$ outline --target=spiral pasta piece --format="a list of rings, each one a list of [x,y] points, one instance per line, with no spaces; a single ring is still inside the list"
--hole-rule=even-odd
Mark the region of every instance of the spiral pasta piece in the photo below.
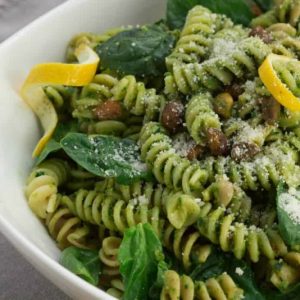
[[[145,85],[141,82],[137,82],[134,76],[129,75],[122,78],[115,86],[112,90],[113,98],[118,101],[121,101],[127,110],[134,115],[139,116],[145,116],[145,121],[158,120],[161,107],[162,107],[165,101],[164,96],[157,94],[155,89],[146,89]]]
[[[69,174],[69,167],[66,162],[58,159],[50,159],[45,161],[38,166],[33,169],[27,180],[27,184],[25,193],[28,200],[29,205],[33,212],[40,218],[45,219],[48,213],[53,213],[59,205],[61,196],[58,192],[58,187],[65,183],[68,178]]]
[[[299,0],[277,0],[275,4],[276,4],[275,8],[263,14],[252,20],[251,25],[252,27],[261,26],[265,28],[277,23],[287,23],[296,28],[299,24],[300,18],[300,4]]]
[[[75,191],[79,189],[88,189],[93,187],[98,179],[99,178],[95,175],[87,171],[80,167],[75,167],[77,168],[71,168],[70,171],[70,175],[69,179],[66,183],[65,185],[68,190]]]
[[[260,98],[272,96],[265,87],[259,78],[255,78],[254,80],[247,80],[243,86],[244,92],[240,95],[239,95],[236,107],[238,117],[243,120],[247,120],[252,119],[254,114],[257,116],[261,114],[260,106],[258,105]],[[237,120],[237,124],[241,122],[240,120]]]
[[[271,270],[270,280],[274,286],[275,286],[280,289],[285,289],[294,284],[298,282],[299,282],[300,278],[300,253],[298,252],[288,252],[281,261],[275,260],[271,261]]]
[[[237,162],[229,157],[207,158],[201,162],[202,169],[207,170],[209,181],[213,181],[216,175],[227,175],[233,183],[234,182],[245,190],[256,190],[260,187],[262,187],[266,190],[270,190],[273,186],[277,186],[280,180],[283,179],[291,186],[297,186],[300,176],[300,171],[297,164],[298,158],[297,150],[292,143],[276,141],[269,145],[264,147],[263,151],[255,156],[251,161],[245,161]]]
[[[111,286],[106,292],[110,295],[118,299],[122,299],[122,297],[125,291],[125,287],[124,284],[122,280],[118,278],[119,279],[115,279],[111,280],[110,284]]]
[[[111,237],[106,237],[102,242],[102,246],[100,250],[99,251],[99,257],[104,267],[103,269],[103,273],[104,275],[113,276],[118,275],[120,274],[119,267],[120,265],[118,259],[118,251],[122,241],[122,239],[117,237],[109,236]]]
[[[165,188],[161,185],[151,182],[147,182],[139,181],[129,185],[122,185],[115,183],[114,187],[118,191],[119,191],[125,201],[128,202],[133,199],[138,198],[143,196],[147,199],[155,206],[162,207],[163,205],[163,198],[167,196],[169,194],[169,190]]]
[[[265,231],[255,227],[248,227],[242,223],[234,222],[236,217],[232,214],[226,214],[224,208],[220,207],[211,211],[207,214],[202,213],[198,223],[199,232],[215,244],[219,244],[222,250],[226,252],[232,251],[237,259],[242,259],[247,253],[251,261],[257,263],[261,255],[273,260],[276,257],[285,255],[287,252],[287,248],[279,233],[273,229],[268,229]]]
[[[189,12],[187,16],[185,25],[181,33],[180,39],[179,39],[174,50],[170,56],[166,58],[166,65],[170,71],[174,62],[191,63],[199,61],[207,55],[211,42],[211,38],[216,32],[225,27],[232,27],[233,23],[227,18],[225,16],[213,14],[210,10],[202,6],[198,5],[193,8]]]
[[[90,191],[84,190],[79,190],[75,196],[75,200],[70,199],[70,197],[64,196],[62,202],[73,212],[83,220],[92,224],[102,225],[109,230],[116,231],[122,233],[128,228],[136,225],[139,223],[150,223],[157,233],[159,234],[162,223],[160,216],[162,210],[158,207],[149,207],[147,199],[145,204],[142,203],[135,206],[135,202],[127,203],[118,195],[109,195],[97,192],[94,190]]]
[[[272,35],[274,39],[274,41],[269,45],[273,53],[280,55],[282,55],[293,58],[298,59],[300,58],[300,41],[298,37],[290,36],[288,34],[280,32],[280,33],[275,35],[275,33]]]
[[[198,264],[199,263],[203,263],[206,261],[212,250],[211,245],[203,243],[201,240],[201,235],[197,231],[190,227],[184,227],[180,229],[176,229],[170,224],[166,223],[163,230],[160,234],[161,239],[164,247],[171,251],[180,262],[181,260],[185,270],[189,270],[193,262]],[[202,210],[206,212],[211,210],[211,204],[205,204],[202,209]]]
[[[191,264],[191,259],[192,253],[199,261],[203,261],[211,250],[199,243],[200,234],[196,231],[190,229],[189,225],[195,222],[199,218],[200,208],[193,197],[180,193],[170,194],[166,196],[164,208],[161,208],[150,203],[151,199],[147,199],[145,195],[130,200],[127,203],[116,196],[108,195],[94,191],[79,190],[76,194],[75,202],[66,196],[63,196],[62,202],[68,209],[82,220],[89,223],[94,224],[101,225],[114,232],[124,233],[126,229],[134,226],[140,223],[149,223],[161,238],[165,247],[174,252],[176,257],[183,261],[183,265],[188,269]],[[210,211],[212,207],[209,203],[201,206],[201,211]],[[115,246],[116,238],[104,239],[107,243],[112,242]],[[170,223],[163,218],[163,209],[165,210]],[[102,254],[109,253],[103,249]]]
[[[212,277],[205,281],[193,281],[189,276],[185,275],[180,276],[178,273],[172,270],[168,270],[164,275],[164,285],[160,296],[160,300],[191,300],[195,299],[200,300],[209,300],[213,299],[218,300],[234,300],[243,299],[244,295],[244,291],[240,288],[238,286],[228,274],[224,273],[217,277],[216,278]]]
[[[212,104],[212,96],[208,93],[200,93],[192,97],[192,98],[187,105],[185,116],[186,124],[189,132],[191,136],[195,141],[196,143],[201,144],[205,144],[206,136],[207,129],[212,128],[221,129],[221,123],[217,114],[214,112]]]
[[[222,207],[230,210],[236,217],[238,221],[242,222],[246,221],[249,217],[251,213],[252,205],[252,201],[243,190],[236,185],[231,183],[227,178],[220,177],[220,178],[217,177],[215,182],[213,183],[206,189],[202,193],[202,197],[203,201],[207,202],[209,201],[213,203],[214,207]]]
[[[107,31],[102,34],[82,33],[79,34],[74,36],[71,40],[68,45],[66,56],[67,63],[68,62],[74,62],[76,61],[76,57],[74,54],[75,49],[79,47],[82,43],[83,44],[90,46],[91,48],[95,48],[98,44],[101,44],[107,41],[114,36],[119,33],[126,30],[126,27],[121,27],[117,28],[114,28]]]
[[[57,111],[61,111],[63,108],[64,104],[68,103],[70,100],[71,102],[74,97],[76,97],[77,89],[73,87],[69,87],[60,85],[50,85],[52,86],[48,86],[44,87],[44,92],[54,105]]]
[[[45,222],[47,228],[50,234],[58,244],[59,248],[63,249],[71,245],[81,248],[90,248],[94,246],[91,242],[90,228],[82,222],[79,218],[74,216],[71,211],[67,208],[61,208],[52,213],[47,214]]]
[[[300,18],[300,1],[298,0],[282,0],[284,1],[279,1],[279,2],[275,10],[276,15],[280,23],[288,23],[295,27],[299,24]]]
[[[189,160],[178,155],[172,147],[172,140],[166,135],[164,130],[159,123],[150,122],[150,123],[145,124],[141,132],[140,139],[139,141],[141,146],[141,157],[152,171],[159,183],[165,184],[169,189],[180,190],[187,194],[191,194],[200,195],[204,185],[207,181],[208,177],[208,172],[199,165],[200,164],[190,162]]]
[[[107,194],[101,193],[94,190],[89,191],[81,189],[72,197],[63,196],[62,201],[68,208],[82,220],[90,223],[99,225],[103,224],[111,230],[116,230],[122,233],[127,228],[140,222],[145,223],[149,221],[158,232],[159,227],[155,220],[160,218],[160,211],[163,210],[171,224],[178,229],[195,223],[199,215],[200,209],[194,197],[181,192],[173,193],[166,189],[162,191],[159,201],[161,205],[158,207],[154,201],[159,199],[152,199],[152,195],[141,195],[131,199],[127,203],[121,199],[120,195],[114,192]],[[109,211],[114,211],[113,216],[109,215]],[[150,217],[155,219],[151,222]]]
[[[214,182],[216,175],[228,176],[232,182],[240,186],[245,190],[257,190],[260,186],[269,191],[274,185],[276,187],[282,177],[291,186],[297,186],[300,177],[300,169],[296,164],[298,157],[296,149],[287,142],[283,143],[277,142],[265,147],[264,151],[255,156],[251,161],[242,161],[238,163],[229,157],[216,157],[218,158],[208,157],[197,164],[179,156],[172,147],[172,143],[170,139],[164,132],[160,125],[156,123],[148,123],[143,128],[140,136],[141,152],[141,157],[152,171],[157,180],[171,189],[180,190],[187,194],[193,194],[200,196],[207,182]]]
[[[211,46],[211,50],[215,50],[212,48],[218,47],[220,46],[220,42],[222,43],[223,41],[232,42],[239,42],[248,37],[249,33],[249,30],[245,28],[240,25],[236,25],[232,26],[228,26],[215,33],[212,38],[213,38],[213,42]],[[210,56],[214,56],[214,53],[210,53]]]
[[[120,137],[124,136],[126,132],[128,129],[127,125],[123,122],[122,121],[110,120],[106,120],[104,121],[84,121],[80,123],[80,131],[89,134],[110,135],[118,136]]]
[[[187,95],[192,94],[199,91],[200,89],[205,88],[210,91],[220,90],[224,85],[228,85],[232,82],[234,78],[253,77],[257,74],[257,69],[270,52],[270,48],[259,38],[253,37],[249,37],[236,45],[234,49],[225,55],[223,55],[221,51],[218,56],[207,60],[201,64],[197,63],[185,64],[174,64],[172,73],[167,74],[165,81],[165,94],[171,94],[178,91]]]
[[[112,98],[113,94],[112,95],[111,89],[119,82],[116,78],[108,74],[100,73],[102,74],[97,74],[94,78],[92,82],[82,88],[80,95],[74,99],[71,103],[73,110],[72,115],[74,118],[81,119],[95,120],[96,117],[93,111],[98,105],[107,100]]]
[[[252,28],[260,26],[264,28],[266,28],[272,25],[273,24],[278,23],[278,20],[276,16],[275,10],[270,10],[265,13],[260,15],[252,20],[250,24]]]

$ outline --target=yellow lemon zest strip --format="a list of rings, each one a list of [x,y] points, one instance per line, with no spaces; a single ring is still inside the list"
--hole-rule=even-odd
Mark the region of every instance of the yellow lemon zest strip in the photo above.
[[[58,121],[58,117],[55,108],[44,92],[42,87],[49,85],[55,84],[69,86],[84,86],[91,82],[96,72],[99,61],[99,58],[93,50],[87,46],[82,44],[76,49],[75,54],[80,64],[50,63],[37,64],[30,72],[21,90],[21,95],[24,100],[31,108],[38,117],[44,130],[44,135],[39,141],[33,152],[33,157],[38,156],[52,136]]]
[[[300,62],[294,59],[289,58],[284,56],[274,54],[270,54],[265,60],[259,69],[259,75],[262,81],[268,90],[272,95],[279,103],[293,112],[300,111],[300,99],[293,94],[280,79],[277,75],[273,67],[273,63],[276,61],[281,61],[284,65],[293,61],[300,66]]]

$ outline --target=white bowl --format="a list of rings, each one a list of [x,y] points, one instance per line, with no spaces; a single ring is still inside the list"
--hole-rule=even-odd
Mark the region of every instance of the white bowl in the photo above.
[[[38,63],[49,61],[62,61],[65,53],[67,42],[74,34],[85,31],[100,32],[113,27],[132,24],[142,24],[155,21],[164,17],[166,0],[70,0],[32,23],[0,45],[0,135],[0,230],[21,253],[44,275],[67,294],[75,299],[114,299],[101,290],[90,285],[61,266],[57,262],[60,252],[42,225],[29,209],[23,192],[26,178],[33,164],[31,153],[41,133],[36,119],[32,112],[22,101],[18,93],[20,87],[31,67]]]

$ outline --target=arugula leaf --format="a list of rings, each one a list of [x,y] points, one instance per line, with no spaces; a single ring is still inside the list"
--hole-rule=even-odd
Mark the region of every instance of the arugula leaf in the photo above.
[[[138,76],[157,76],[163,74],[165,71],[165,59],[170,53],[175,43],[176,38],[161,25],[152,25],[150,26],[144,26],[140,28],[136,28],[122,32],[113,37],[106,42],[96,47],[96,51],[100,57],[101,61],[101,67],[123,74],[128,74]]]
[[[96,286],[99,282],[99,277],[101,270],[101,264],[99,258],[98,251],[93,250],[81,249],[73,246],[65,249],[62,253],[59,261],[61,265],[62,265],[69,270],[91,284]]]
[[[61,140],[67,133],[72,132],[76,132],[78,129],[77,123],[73,122],[70,122],[66,123],[59,123],[52,137],[45,146],[44,148],[38,157],[35,163],[37,165],[39,164],[47,158],[50,154],[58,151],[62,149],[62,147],[60,143]]]
[[[185,21],[188,11],[197,5],[202,5],[208,8],[214,12],[220,14],[224,14],[231,18],[235,23],[239,23],[247,26],[255,15],[255,10],[257,9],[257,5],[253,1],[249,0],[189,0],[168,0],[167,5],[167,23],[171,29],[180,28],[184,26]]]
[[[88,171],[96,175],[103,177],[115,177],[118,183],[123,184],[131,184],[131,183],[141,179],[150,180],[152,179],[151,173],[147,169],[145,165],[140,161],[138,147],[134,141],[127,139],[122,139],[111,136],[104,136],[100,135],[96,136],[89,136],[85,134],[77,133],[69,133],[61,140],[61,145],[66,154],[78,164]]]
[[[125,292],[122,299],[125,300],[143,300],[148,299],[148,293],[154,278],[157,276],[158,272],[164,272],[165,268],[163,264],[159,266],[159,262],[163,261],[163,252],[161,242],[149,224],[139,224],[135,227],[133,227],[125,231],[125,234],[119,250],[118,258],[120,263],[120,269],[125,285]]]
[[[300,191],[295,191],[295,193],[291,194],[288,192],[288,188],[286,184],[280,183],[277,188],[277,200],[276,198],[277,206],[278,224],[281,235],[284,240],[288,245],[292,247],[300,244],[300,225],[297,221],[293,220],[293,212],[297,213],[298,207],[300,207]]]
[[[256,285],[253,274],[250,267],[242,260],[238,260],[233,256],[220,251],[215,248],[214,249],[211,255],[210,255],[205,263],[197,266],[190,275],[193,280],[202,280],[204,281],[212,277],[216,277],[220,275],[225,272],[229,274],[237,285],[244,290],[244,299],[249,300],[264,300],[264,297]],[[241,269],[243,274],[240,275],[236,273],[237,268]]]

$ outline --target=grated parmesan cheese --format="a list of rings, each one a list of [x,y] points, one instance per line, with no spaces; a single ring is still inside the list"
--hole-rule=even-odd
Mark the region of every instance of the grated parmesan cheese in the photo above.
[[[240,276],[241,276],[245,273],[244,272],[240,267],[238,267],[235,269],[235,273],[239,275]]]
[[[228,39],[220,38],[215,40],[213,45],[210,58],[218,58],[223,57],[228,58],[228,55],[231,55],[235,50],[236,52],[237,44],[237,43],[230,40]]]
[[[145,196],[147,195],[141,195],[139,196],[134,198],[130,200],[130,204],[133,206],[142,205],[148,205],[150,200],[150,199]]]
[[[295,225],[300,224],[300,192],[295,193],[297,194],[283,193],[281,194],[278,203],[279,207],[287,213],[291,220]]]
[[[179,134],[174,138],[173,143],[173,148],[177,154],[183,157],[186,157],[188,154],[191,148],[192,148],[196,145],[194,141],[188,136],[185,134]]]

